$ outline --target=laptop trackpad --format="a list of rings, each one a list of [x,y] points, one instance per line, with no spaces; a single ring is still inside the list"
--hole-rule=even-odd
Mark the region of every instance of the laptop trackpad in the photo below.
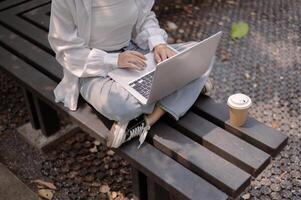
[[[151,52],[145,55],[145,56],[147,59],[146,64],[147,62],[147,67],[143,70],[125,69],[118,68],[108,73],[108,74],[111,78],[117,82],[122,83],[126,83],[126,84],[135,80],[143,76],[156,68],[156,63],[154,59],[154,55],[153,52]]]

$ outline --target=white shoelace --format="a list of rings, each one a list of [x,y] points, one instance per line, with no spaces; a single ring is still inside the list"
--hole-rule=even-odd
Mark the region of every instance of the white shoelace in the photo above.
[[[142,145],[146,138],[147,134],[150,129],[150,127],[151,126],[147,125],[143,128],[143,131],[139,138],[140,145],[139,143],[138,149],[139,149],[141,145]]]
[[[140,126],[133,128],[135,129],[130,130],[130,137],[127,139],[130,140],[134,137],[140,135],[139,139],[140,145],[139,143],[138,150],[140,147],[144,142],[146,138],[148,131],[150,128],[150,126],[148,125],[141,124]]]

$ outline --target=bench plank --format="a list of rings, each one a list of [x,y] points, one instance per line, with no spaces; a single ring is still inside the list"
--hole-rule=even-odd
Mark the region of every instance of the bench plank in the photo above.
[[[49,16],[46,13],[50,11],[51,9],[51,5],[50,3],[43,6],[37,8],[28,12],[24,13],[22,16],[23,17],[36,25],[44,30],[45,30],[48,32],[50,20]]]
[[[209,97],[205,96],[201,96],[197,101],[194,106],[195,111],[203,117],[241,138],[257,147],[273,156],[277,155],[282,148],[287,144],[288,138],[286,135],[270,127],[269,127],[253,118],[249,117],[246,123],[243,127],[236,127],[231,125],[229,121],[229,117],[228,110],[227,106],[216,102]]]
[[[157,199],[171,200],[169,192],[160,186],[151,179],[149,178],[147,178],[147,200],[159,200]]]
[[[8,9],[17,5],[19,5],[19,4],[24,2],[24,0],[13,0],[15,1],[7,0],[3,0],[5,1],[0,1],[0,12],[4,10]]]
[[[153,178],[155,182],[162,186],[167,190],[177,194],[177,196],[183,199],[208,200],[221,200],[229,198],[225,194],[210,184],[205,180],[193,173],[189,170],[185,168],[174,160],[160,152],[148,143],[144,143],[139,150],[137,150],[138,142],[136,139],[134,142],[128,143],[124,145],[120,148],[115,150],[126,159],[131,161],[135,167],[141,171],[149,177]],[[186,196],[182,195],[185,194]]]
[[[33,1],[29,1],[7,10],[0,12],[0,20],[2,24],[13,29],[16,33],[17,32],[25,37],[29,40],[34,41],[43,47],[43,48],[48,50],[49,52],[52,51],[47,37],[48,36],[46,31],[41,29],[38,27],[32,25],[32,24],[16,15],[18,15],[23,12],[42,5],[50,3],[50,1],[48,0],[35,0]]]
[[[29,60],[30,64],[33,65],[43,72],[43,73],[46,72],[48,76],[52,77],[53,79],[58,80],[63,76],[62,68],[59,64],[54,57],[53,57],[48,53],[24,39],[7,29],[0,25],[0,34],[1,42],[13,50],[16,55],[21,57],[26,60]]]
[[[188,136],[192,138],[197,142],[204,145],[206,147],[217,154],[251,174],[256,177],[268,164],[270,160],[270,155],[266,153],[226,131],[218,127],[214,124],[199,116],[192,112],[189,112],[177,122],[173,122],[173,124],[177,124],[177,128],[178,128]]]
[[[161,122],[157,122],[151,129],[149,134],[155,147],[156,147],[166,154],[173,158],[194,172],[203,177],[208,181],[216,186],[220,189],[228,194],[228,195],[236,197],[250,182],[250,175],[234,165],[202,146],[192,140],[176,130],[165,124]]]
[[[132,180],[133,184],[132,189],[133,187],[133,199],[136,200],[140,200],[147,196],[147,189],[148,191],[147,184],[147,178],[144,174],[133,167],[131,165]]]

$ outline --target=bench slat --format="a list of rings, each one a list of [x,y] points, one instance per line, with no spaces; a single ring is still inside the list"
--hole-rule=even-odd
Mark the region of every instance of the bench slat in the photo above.
[[[157,124],[152,127],[149,134],[155,147],[156,147],[185,166],[206,179],[208,181],[215,185],[220,189],[230,195],[235,197],[249,184],[250,180],[250,175],[242,170],[231,163],[225,160],[201,145],[195,142],[181,133],[167,125],[161,122],[157,122]]]
[[[10,1],[12,0],[7,0],[0,3],[0,11],[3,11],[4,10],[12,7],[19,4],[20,3],[24,2],[24,0],[18,0]]]
[[[17,31],[21,34],[35,41],[51,52],[51,48],[48,42],[47,34],[48,33],[43,30],[33,25],[27,21],[17,16],[19,14],[25,11],[50,2],[49,0],[38,0],[33,1],[29,1],[7,10],[0,12],[0,19],[1,23],[5,24],[10,27]]]
[[[199,116],[192,112],[188,112],[185,116],[178,121],[177,125],[181,131],[181,128],[189,137],[194,138],[194,140],[203,145],[212,151],[246,171],[254,176],[258,175],[268,164],[270,160],[270,155],[264,152],[250,144],[246,142],[226,131],[218,127],[214,124]],[[177,122],[172,122],[175,124]]]
[[[124,145],[116,151],[128,160],[131,160],[134,166],[148,176],[152,178],[160,185],[169,191],[174,192],[180,197],[184,199],[207,200],[222,200],[228,198],[226,194],[222,192],[212,185],[205,180],[193,173],[189,170],[185,168],[181,165],[149,144],[148,143],[144,143],[139,150],[137,150],[138,142],[137,140]],[[183,196],[184,193],[187,196]]]
[[[32,63],[30,64],[38,65],[39,70],[41,70],[46,72],[57,80],[61,78],[62,78],[63,74],[62,72],[62,68],[55,59],[55,58],[50,55],[50,54],[46,52],[24,39],[7,29],[0,25],[0,32],[1,42],[2,42],[9,47],[15,51],[14,53],[15,55],[23,57],[31,62],[33,61],[36,63]]]
[[[221,104],[217,103],[209,97],[205,96],[200,96],[199,100],[195,103],[194,108],[196,112],[205,118],[214,123],[224,128],[228,131],[234,134],[250,143],[273,156],[274,156],[287,144],[288,138],[286,135],[270,127],[269,127],[253,118],[249,117],[246,123],[243,127],[236,127],[232,126],[229,122],[229,118],[228,109],[226,105]]]
[[[37,8],[28,12],[24,13],[23,16],[27,19],[36,24],[40,27],[48,32],[49,28],[49,25],[50,19],[48,15],[45,14],[51,10],[51,5],[50,3],[43,6]]]

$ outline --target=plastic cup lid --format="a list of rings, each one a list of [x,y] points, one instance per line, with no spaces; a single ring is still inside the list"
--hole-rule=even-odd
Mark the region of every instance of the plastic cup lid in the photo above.
[[[245,109],[249,108],[252,104],[251,98],[247,96],[247,95],[239,93],[232,95],[228,98],[227,104],[232,108],[237,109]]]

